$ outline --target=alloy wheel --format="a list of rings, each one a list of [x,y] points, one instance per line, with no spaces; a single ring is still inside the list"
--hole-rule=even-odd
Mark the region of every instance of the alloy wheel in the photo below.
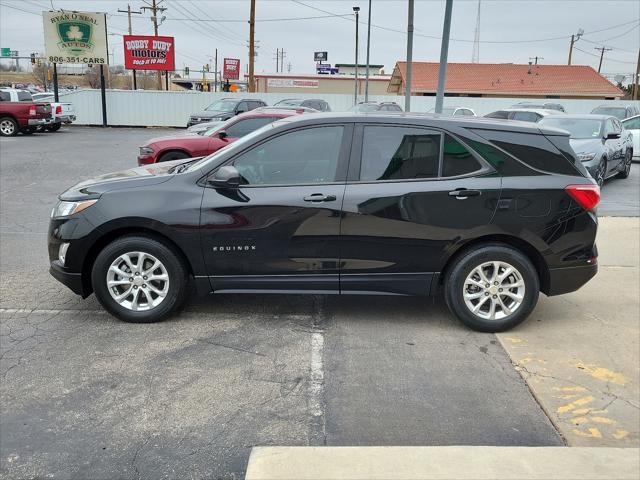
[[[625,158],[625,164],[624,168],[625,176],[628,176],[630,172],[631,168],[632,159],[632,155],[631,151],[627,151]]]
[[[599,187],[602,187],[604,183],[605,179],[606,165],[606,161],[602,160],[599,165],[596,173],[596,177],[595,180]]]
[[[15,124],[10,120],[7,119],[0,122],[0,131],[3,135],[10,136],[14,134],[15,132]]]
[[[525,284],[522,274],[511,264],[501,261],[484,262],[474,268],[465,279],[463,286],[463,296],[466,306],[474,315],[487,320],[501,320],[512,314],[522,305],[525,294]]]
[[[107,272],[106,280],[108,289],[111,296],[119,305],[129,310],[136,311],[150,310],[158,306],[166,297],[169,287],[169,276],[166,268],[160,260],[151,254],[143,252],[128,252],[117,257],[111,264]]]

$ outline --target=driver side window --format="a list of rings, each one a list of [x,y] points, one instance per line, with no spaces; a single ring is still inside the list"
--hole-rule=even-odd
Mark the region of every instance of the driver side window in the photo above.
[[[322,183],[334,182],[336,174],[343,134],[344,126],[328,126],[304,129],[284,134],[269,140],[242,154],[234,160],[233,164],[240,174],[242,185],[288,185]]]

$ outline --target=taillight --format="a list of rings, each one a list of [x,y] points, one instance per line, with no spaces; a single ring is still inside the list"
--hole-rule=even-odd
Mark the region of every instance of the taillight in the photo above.
[[[585,210],[592,210],[597,206],[600,200],[600,189],[597,185],[594,184],[590,185],[569,185],[565,187],[565,191]]]
[[[36,106],[31,106],[29,110],[29,116],[35,116],[37,114],[37,110]]]
[[[60,105],[59,104],[56,108],[56,109],[55,113],[58,114],[62,114],[62,106]]]

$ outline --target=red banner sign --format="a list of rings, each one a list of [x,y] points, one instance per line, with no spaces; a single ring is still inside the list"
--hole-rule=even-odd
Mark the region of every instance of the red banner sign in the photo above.
[[[224,58],[223,65],[223,79],[239,79],[240,67],[240,59]]]
[[[174,41],[174,37],[158,36],[123,35],[124,47],[125,68],[133,70],[166,70],[171,71],[175,70],[175,62]]]

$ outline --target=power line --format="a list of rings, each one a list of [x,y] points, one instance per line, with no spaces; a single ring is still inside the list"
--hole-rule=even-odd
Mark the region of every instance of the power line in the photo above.
[[[601,56],[597,54],[596,54],[586,51],[574,46],[574,49],[591,56],[599,58]],[[626,64],[634,64],[637,62],[631,62],[608,58],[607,61],[609,61]]]

